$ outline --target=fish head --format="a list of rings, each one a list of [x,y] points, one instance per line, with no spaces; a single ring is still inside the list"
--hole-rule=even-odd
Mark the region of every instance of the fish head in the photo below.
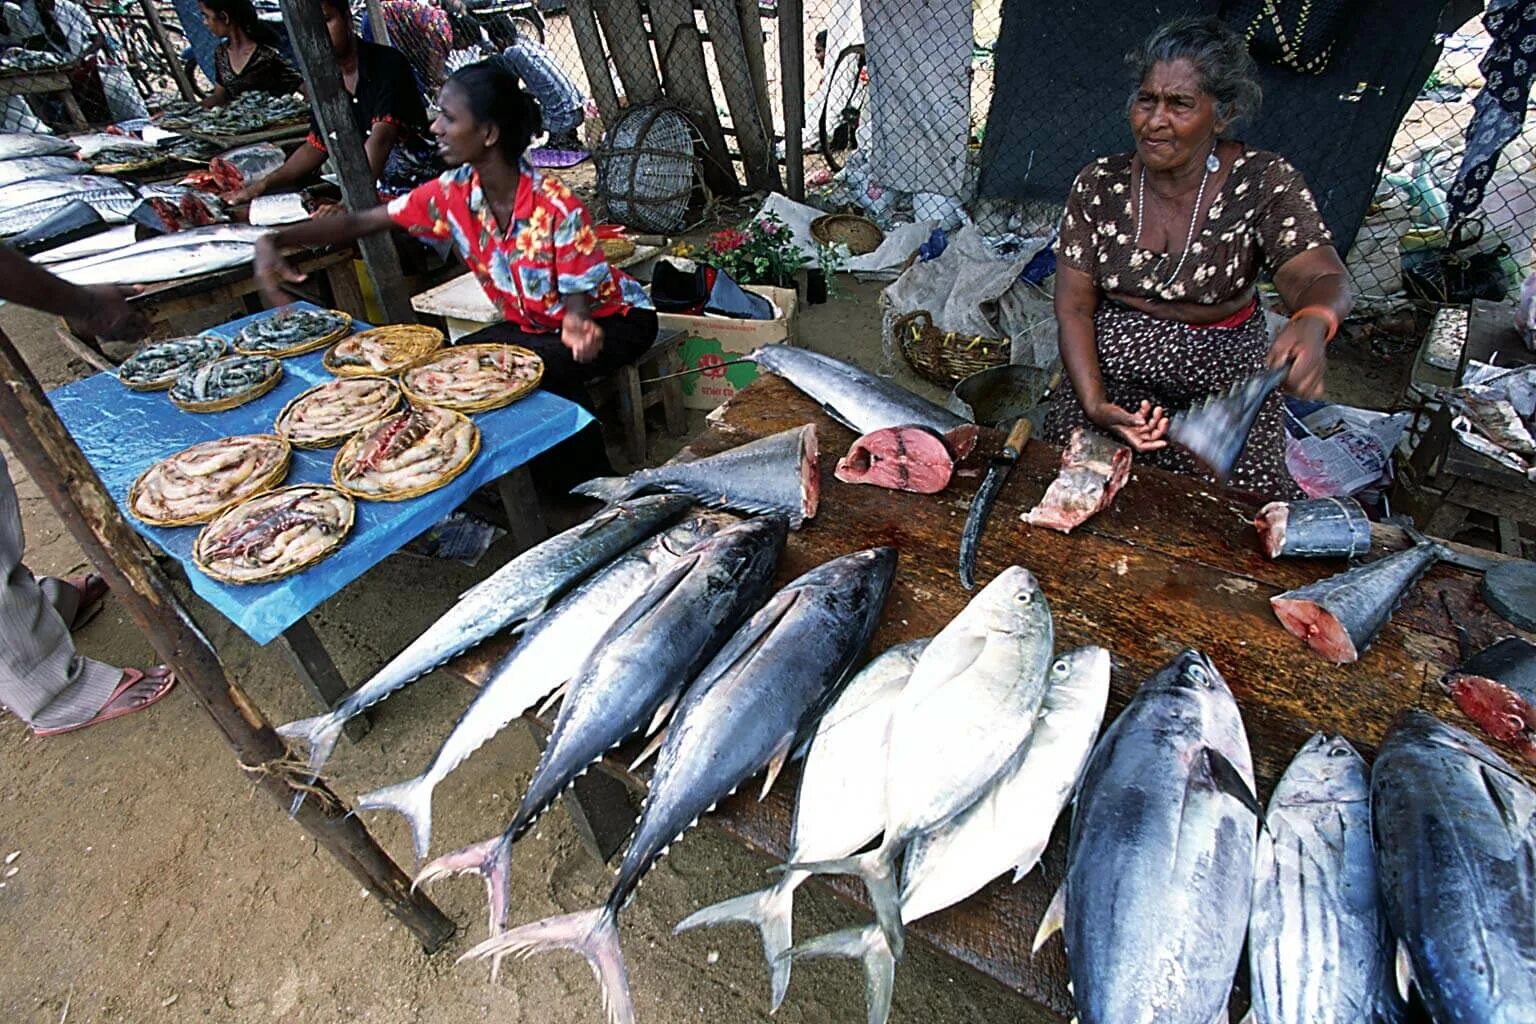
[[[1177,723],[1176,731],[1220,753],[1252,783],[1252,761],[1245,730],[1236,700],[1222,674],[1208,657],[1197,650],[1185,649],[1141,685],[1148,697],[1159,700],[1170,723],[1170,730]]]
[[[981,612],[981,622],[987,630],[1016,636],[1035,635],[1048,637],[1052,634],[1053,622],[1048,602],[1035,577],[1024,567],[1015,565],[1007,568],[990,582],[972,601],[968,611],[973,608]]]
[[[1400,713],[1390,728],[1381,746],[1378,761],[1407,749],[1423,753],[1437,747],[1451,750],[1476,759],[1509,774],[1515,774],[1506,761],[1484,743],[1465,731],[1444,722],[1430,713],[1416,709],[1409,709]]]
[[[787,517],[779,515],[760,515],[732,523],[699,543],[694,550],[695,554],[736,549],[751,551],[755,556],[768,559],[767,569],[771,570],[783,549],[789,530]]]
[[[1048,684],[1054,693],[1080,692],[1086,695],[1097,695],[1101,704],[1107,697],[1111,671],[1111,657],[1109,651],[1096,645],[1089,645],[1057,655],[1048,669]]]
[[[1318,732],[1308,739],[1293,758],[1274,790],[1273,803],[1282,806],[1304,804],[1366,801],[1369,791],[1369,772],[1363,759],[1345,737]]]
[[[681,515],[693,504],[693,499],[685,495],[669,493],[663,493],[621,501],[610,510],[605,510],[616,517],[647,517],[654,515],[664,518],[673,518]],[[603,518],[606,513],[599,513],[594,519]]]
[[[713,536],[720,531],[740,521],[740,517],[728,513],[710,511],[690,515],[655,538],[654,544],[660,553],[671,556],[681,555],[699,543]]]

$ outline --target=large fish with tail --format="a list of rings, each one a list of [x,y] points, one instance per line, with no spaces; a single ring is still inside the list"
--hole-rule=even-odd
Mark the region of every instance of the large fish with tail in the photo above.
[[[1474,737],[1423,712],[1410,709],[1397,718],[1381,745],[1371,773],[1372,823],[1382,895],[1389,924],[1398,941],[1397,977],[1401,993],[1412,980],[1436,1024],[1525,1024],[1536,1019],[1536,793],[1499,756]]]
[[[609,628],[572,680],[548,742],[515,815],[501,834],[440,857],[424,866],[412,884],[418,885],[446,875],[472,873],[481,876],[487,886],[491,935],[499,934],[505,925],[511,846],[550,805],[605,752],[648,725],[658,727],[687,684],[767,597],[788,530],[783,517],[759,517],[731,526],[698,544],[661,574]]]
[[[41,133],[27,132],[2,132],[0,136],[0,161],[6,161],[22,158],[75,154],[78,149],[76,144],[65,138]]]
[[[928,645],[893,710],[887,752],[884,835],[879,847],[858,856],[828,861],[791,863],[788,869],[861,875],[893,956],[900,960],[904,950],[896,868],[907,845],[918,836],[936,830],[973,803],[987,787],[1016,764],[1034,727],[1045,695],[1054,639],[1053,619],[1044,594],[1029,571],[1012,565],[987,585]]]
[[[1336,575],[1270,598],[1272,609],[1286,629],[1321,656],[1340,664],[1357,661],[1380,631],[1408,591],[1445,551],[1442,545],[1426,540],[1406,549]]]
[[[46,155],[11,158],[0,161],[0,187],[40,177],[67,175],[82,175],[92,170],[90,165],[65,155]]]
[[[692,516],[623,554],[575,588],[546,613],[535,618],[523,632],[513,650],[499,662],[422,774],[409,780],[366,793],[358,798],[357,809],[389,809],[407,818],[418,863],[430,848],[432,798],[436,785],[513,720],[574,677],[609,628],[653,581],[690,549],[733,520],[721,513]]]
[[[929,640],[925,637],[890,648],[872,660],[850,681],[818,725],[802,769],[787,857],[790,862],[846,858],[878,836],[882,829],[887,735],[894,698],[904,687]],[[810,873],[790,869],[770,887],[703,908],[681,921],[673,932],[735,922],[750,924],[760,931],[765,957],[771,970],[772,1007],[775,1011],[785,999],[792,965],[786,954],[792,945],[792,913],[794,892]]]
[[[788,584],[738,630],[687,690],[667,731],[640,819],[607,901],[592,910],[552,917],[487,940],[465,954],[466,958],[526,957],[549,949],[572,949],[585,957],[598,979],[609,1024],[632,1024],[635,1018],[618,932],[618,915],[648,871],[695,822],[757,771],[782,763],[834,698],[867,644],[883,609],[896,566],[897,550],[886,546],[839,557],[813,569]]]
[[[1052,662],[1049,687],[1022,761],[967,810],[931,834],[918,837],[908,848],[902,878],[901,917],[904,925],[962,901],[1003,872],[1013,868],[1015,882],[1034,868],[1046,846],[1059,813],[1069,800],[1092,748],[1106,705],[1111,670],[1109,651],[1091,645],[1065,654]],[[868,1024],[883,1024],[889,1017],[896,963],[878,923],[817,937],[797,946],[784,958],[840,956],[863,960]]]
[[[1078,790],[1069,842],[1067,875],[1036,935],[1036,949],[1059,927],[1063,929],[1078,1020],[1083,1024],[1211,1024],[1222,1019],[1242,949],[1251,906],[1255,837],[1259,814],[1248,742],[1236,702],[1221,675],[1204,655],[1188,649],[1143,683],[1126,708],[1103,734]]]
[[[795,530],[815,515],[819,500],[819,456],[815,425],[809,424],[764,437],[707,457],[643,469],[624,477],[599,477],[576,486],[572,492],[612,503],[650,490],[686,494],[703,503],[753,514],[784,515]]]
[[[506,627],[532,619],[568,589],[624,551],[681,516],[692,502],[685,496],[658,495],[607,508],[591,518],[523,552],[467,592],[430,627],[363,684],[351,691],[328,713],[287,723],[276,730],[283,738],[300,740],[308,747],[308,770],[316,777],[334,749],[343,726],[349,719],[422,675]],[[295,810],[303,794],[295,798]]]
[[[1378,891],[1376,859],[1370,832],[1369,769],[1346,739],[1318,734],[1310,738],[1294,757],[1274,790],[1258,840],[1249,941],[1251,1012],[1245,1024],[1371,1024],[1402,1021],[1406,1008],[1394,998],[1392,978],[1393,946]]]

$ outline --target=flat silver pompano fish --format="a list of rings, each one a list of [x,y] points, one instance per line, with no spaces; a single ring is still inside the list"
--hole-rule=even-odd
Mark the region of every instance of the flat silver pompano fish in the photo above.
[[[1382,895],[1389,924],[1399,943],[1397,967],[1400,992],[1406,992],[1410,977],[1436,1024],[1527,1024],[1536,1019],[1536,794],[1503,759],[1474,737],[1421,711],[1402,712],[1381,744],[1371,776],[1372,823]]]
[[[46,176],[83,174],[91,170],[90,165],[70,157],[61,155],[22,157],[0,161],[0,186]]]
[[[890,647],[868,663],[849,683],[819,723],[802,768],[787,858],[790,862],[824,860],[849,856],[877,837],[882,829],[887,737],[893,700],[903,689],[929,640],[925,638]],[[792,913],[794,892],[810,873],[789,869],[770,887],[703,908],[681,921],[673,933],[732,922],[750,923],[760,931],[765,956],[772,972],[772,1009],[782,1004],[790,979],[791,961],[786,955],[792,944]]]
[[[858,874],[863,878],[890,949],[899,960],[904,950],[895,870],[909,841],[948,822],[975,801],[990,784],[1015,765],[1035,725],[1045,693],[1054,640],[1053,620],[1046,598],[1032,574],[1020,566],[1011,566],[989,583],[928,645],[893,708],[887,752],[884,836],[878,848],[844,860],[790,864],[801,870]]]
[[[1067,804],[1090,753],[1104,713],[1111,670],[1109,651],[1091,646],[1065,653],[1051,664],[1049,687],[1022,761],[972,806],[931,834],[918,837],[909,847],[903,871],[901,915],[904,925],[960,902],[1012,867],[1015,883],[1037,865],[1062,808]],[[844,956],[863,960],[868,1024],[884,1024],[889,1016],[896,963],[878,923],[860,929],[847,929],[812,939],[790,950],[791,957]]]
[[[1106,730],[1092,756],[1077,795],[1069,845],[1067,876],[1036,936],[1037,949],[1057,926],[1063,928],[1078,1019],[1082,1024],[1209,1024],[1223,1017],[1246,933],[1252,896],[1254,843],[1259,815],[1248,743],[1236,702],[1221,675],[1204,655],[1188,649],[1143,683],[1126,708]]]
[[[415,778],[366,793],[358,798],[357,809],[389,809],[407,818],[418,862],[430,848],[432,795],[437,784],[510,723],[574,676],[610,627],[653,581],[691,548],[731,521],[717,513],[690,517],[619,556],[530,623],[511,652],[498,663],[423,772]]]
[[[1249,930],[1251,1024],[1349,1024],[1402,1021],[1405,1009],[1392,992],[1393,945],[1378,891],[1376,859],[1370,833],[1369,768],[1347,740],[1318,733],[1301,747],[1275,788],[1257,844],[1252,912]]]
[[[686,494],[705,504],[720,506],[752,514],[779,514],[787,517],[792,528],[798,529],[805,519],[814,518],[819,500],[818,446],[815,425],[808,424],[749,442],[711,456],[641,470],[624,477],[605,477],[589,480],[571,490],[609,503],[652,490]]]
[[[31,132],[0,132],[0,161],[8,161],[19,158],[73,154],[77,148],[73,142],[57,136]]]
[[[680,517],[692,502],[684,496],[662,495],[627,502],[606,508],[593,517],[522,552],[469,591],[422,634],[369,679],[347,695],[327,714],[293,721],[276,729],[281,736],[303,741],[309,748],[308,767],[316,777],[331,753],[347,720],[410,682],[503,629],[534,618],[573,585],[643,539]]]
[[[609,1024],[633,1024],[634,1017],[616,919],[648,871],[695,822],[757,771],[781,765],[835,697],[868,642],[882,612],[898,559],[894,548],[886,547],[845,555],[812,569],[783,588],[729,640],[684,695],[662,745],[643,811],[611,892],[602,906],[516,928],[470,949],[465,958],[527,957],[546,949],[570,949],[583,954],[599,980]]]

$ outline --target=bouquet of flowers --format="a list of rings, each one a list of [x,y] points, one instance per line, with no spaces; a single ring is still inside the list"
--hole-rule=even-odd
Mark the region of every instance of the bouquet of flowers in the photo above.
[[[739,284],[785,285],[795,273],[809,262],[807,258],[794,242],[790,229],[776,214],[769,213],[738,228],[723,229],[710,235],[703,247],[694,254],[695,258],[728,274]]]

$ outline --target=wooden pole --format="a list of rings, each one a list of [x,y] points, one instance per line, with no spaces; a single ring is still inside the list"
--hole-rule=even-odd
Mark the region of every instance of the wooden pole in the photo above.
[[[373,40],[382,45],[391,46],[392,42],[384,16],[380,0],[367,0],[367,8]]]
[[[576,41],[588,82],[589,89],[607,129],[611,129],[619,117],[619,100],[609,70],[606,52],[593,9],[592,0],[569,0],[567,7],[568,22]]]
[[[758,107],[756,90],[745,50],[740,20],[734,0],[703,0],[704,13],[716,64],[745,167],[749,188],[777,191],[781,188],[778,166],[772,149],[773,137]]]
[[[743,50],[753,85],[760,117],[767,130],[771,142],[774,135],[774,121],[771,99],[768,88],[762,12],[758,0],[736,0],[736,4],[743,44]]]
[[[702,44],[696,25],[691,0],[650,0],[650,14],[665,96],[692,115],[704,145],[703,170],[705,184],[715,195],[735,195],[741,190],[715,106]]]
[[[344,204],[349,211],[362,211],[378,204],[375,178],[368,163],[361,138],[351,115],[352,98],[343,88],[340,70],[332,51],[319,5],[311,0],[280,0],[282,13],[320,130],[339,177]],[[389,323],[413,323],[415,318],[394,243],[388,232],[364,237],[356,243],[374,284],[375,292]]]
[[[805,196],[803,143],[804,95],[805,78],[803,9],[801,0],[780,0],[778,7],[778,25],[782,80],[782,97],[784,118],[785,172],[787,192],[792,199],[803,202]]]
[[[180,54],[171,42],[152,0],[139,0],[141,9],[145,16],[151,31],[162,51],[184,100],[191,101],[197,98],[191,82],[183,66]]]
[[[592,0],[592,8],[596,15],[630,107],[654,103],[661,98],[660,85],[649,41],[645,34],[638,0]]]
[[[143,540],[128,526],[106,489],[44,396],[39,383],[8,337],[0,331],[0,372],[8,385],[0,388],[0,427],[15,453],[91,562],[104,577],[163,662],[171,666],[233,750],[242,771],[286,809],[296,793],[293,784],[307,777],[300,766],[295,776],[286,747],[259,710],[227,674],[214,649],[179,602]],[[423,893],[410,891],[410,880],[341,801],[320,783],[294,816],[298,824],[415,935],[428,953],[437,949],[452,935],[455,926]]]

